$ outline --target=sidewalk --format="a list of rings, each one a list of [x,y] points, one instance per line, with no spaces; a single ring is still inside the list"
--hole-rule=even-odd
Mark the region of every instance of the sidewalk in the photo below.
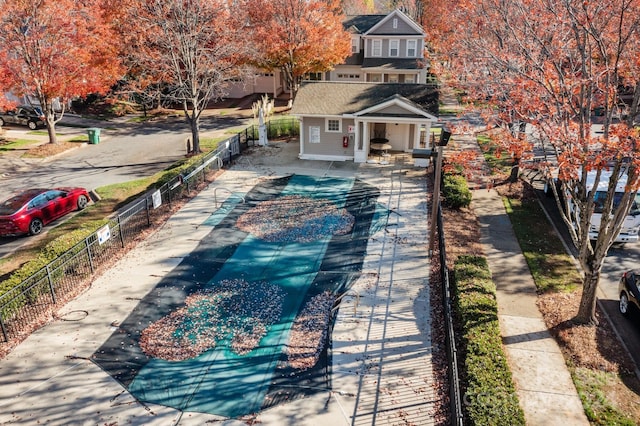
[[[481,240],[497,291],[498,316],[505,351],[521,407],[524,412],[527,425],[564,426],[590,425],[559,347],[549,332],[536,305],[537,296],[536,287],[499,194],[491,188],[490,178],[482,173],[471,182],[473,191],[471,207],[476,213],[480,226]],[[474,135],[456,135],[448,150],[474,150],[481,154]]]
[[[537,295],[534,282],[514,233],[500,196],[495,190],[480,189],[473,191],[472,207],[475,211],[481,227],[481,240],[497,290],[498,315],[503,342],[519,400],[528,425],[589,425],[588,421],[562,354],[558,345],[549,332],[536,305]]]

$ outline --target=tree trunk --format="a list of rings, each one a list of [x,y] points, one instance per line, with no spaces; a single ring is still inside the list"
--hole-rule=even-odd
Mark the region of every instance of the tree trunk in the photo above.
[[[192,150],[193,153],[197,154],[202,152],[200,148],[199,137],[199,125],[198,120],[194,118],[194,115],[189,116],[188,120],[190,125],[191,130]]]
[[[519,174],[519,165],[520,159],[518,158],[514,158],[513,164],[511,170],[509,178],[509,183],[513,183],[517,182]]]
[[[53,117],[46,116],[45,119],[49,140],[49,143],[53,144],[57,144],[58,142],[56,133],[55,128],[55,124],[53,118]]]
[[[586,271],[583,283],[583,291],[577,315],[574,319],[574,321],[580,324],[593,325],[597,325],[598,321],[595,315],[596,303],[596,293],[600,277],[600,272],[594,272]]]

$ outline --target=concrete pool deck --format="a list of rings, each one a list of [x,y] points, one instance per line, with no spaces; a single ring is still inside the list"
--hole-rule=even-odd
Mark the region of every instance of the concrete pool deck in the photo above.
[[[424,168],[414,168],[409,155],[396,155],[389,166],[297,160],[297,143],[283,143],[255,149],[253,155],[244,156],[176,214],[159,230],[91,284],[91,288],[64,307],[58,318],[29,337],[0,363],[0,424],[64,424],[199,425],[211,422],[227,425],[241,425],[252,421],[267,425],[296,425],[435,424],[433,417],[438,396],[434,390],[428,281],[426,181]],[[201,413],[183,412],[164,406],[138,403],[125,389],[90,360],[91,356],[127,316],[137,303],[193,250],[211,228],[202,224],[231,193],[245,193],[262,180],[292,174],[357,178],[381,190],[379,202],[392,211],[385,226],[370,237],[362,271],[364,276],[343,300],[333,332],[332,390],[272,407],[245,421]]]

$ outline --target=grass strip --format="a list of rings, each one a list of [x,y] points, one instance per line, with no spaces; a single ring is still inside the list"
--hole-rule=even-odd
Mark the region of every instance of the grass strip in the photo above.
[[[570,292],[578,290],[582,283],[581,277],[571,258],[567,253],[559,237],[550,223],[537,199],[502,197],[515,233],[532,275],[536,286],[539,292]],[[569,370],[586,414],[592,424],[601,425],[632,425],[636,423],[608,398],[611,388],[615,388],[614,384],[625,380],[612,373],[603,372],[576,366],[568,362]]]

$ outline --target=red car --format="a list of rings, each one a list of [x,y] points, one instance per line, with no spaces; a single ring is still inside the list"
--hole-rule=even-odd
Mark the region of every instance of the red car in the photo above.
[[[75,210],[83,210],[89,202],[89,193],[83,188],[77,188],[65,187],[52,189],[33,189],[27,190],[12,197],[0,204],[0,236],[8,236],[28,234],[33,235],[39,234],[45,225]]]

